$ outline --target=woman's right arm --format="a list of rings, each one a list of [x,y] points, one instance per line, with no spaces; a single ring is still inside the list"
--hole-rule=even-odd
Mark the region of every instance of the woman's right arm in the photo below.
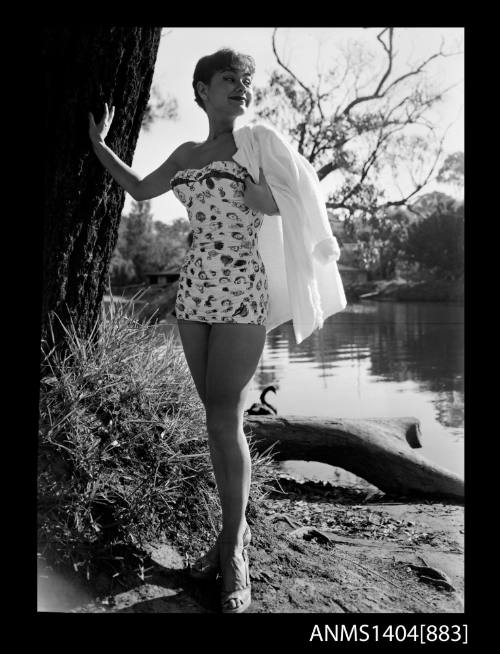
[[[89,112],[89,134],[95,154],[117,183],[137,201],[147,200],[158,196],[170,190],[170,180],[181,167],[180,162],[184,151],[189,144],[185,143],[175,150],[161,166],[147,176],[142,178],[130,167],[117,156],[106,144],[104,140],[110,128],[114,115],[114,106],[109,113],[107,102],[101,123],[96,124],[93,115]]]

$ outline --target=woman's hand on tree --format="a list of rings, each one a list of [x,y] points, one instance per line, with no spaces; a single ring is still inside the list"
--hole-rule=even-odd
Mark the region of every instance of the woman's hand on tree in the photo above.
[[[115,107],[111,106],[111,112],[109,111],[107,102],[105,104],[105,110],[102,118],[100,122],[96,125],[93,114],[89,111],[89,137],[93,143],[103,143],[108,133],[115,114]]]
[[[253,182],[251,176],[247,175],[245,182],[244,203],[252,210],[261,212],[267,215],[275,215],[279,214],[279,210],[274,199],[270,188],[265,178],[262,168],[259,168],[259,180],[257,184]]]

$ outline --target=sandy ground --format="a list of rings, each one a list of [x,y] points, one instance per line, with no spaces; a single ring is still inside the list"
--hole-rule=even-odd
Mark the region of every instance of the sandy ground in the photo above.
[[[340,488],[321,482],[298,483],[284,477],[280,484],[286,495],[277,490],[263,505],[259,519],[252,526],[252,544],[249,549],[252,589],[251,613],[462,613],[464,609],[463,506],[445,503],[417,502],[388,497],[377,492],[351,488]],[[96,579],[93,592],[41,565],[39,569],[39,611],[74,612],[219,613],[219,582],[193,582],[186,573],[187,560],[169,543],[161,542],[148,545],[149,555],[138,572],[126,579]]]

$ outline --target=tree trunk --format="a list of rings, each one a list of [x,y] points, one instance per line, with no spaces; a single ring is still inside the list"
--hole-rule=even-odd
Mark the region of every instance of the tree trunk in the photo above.
[[[97,123],[101,118],[105,102],[116,107],[113,123],[106,142],[122,160],[131,165],[149,95],[162,27],[105,26],[99,25],[70,25],[45,28],[43,53],[44,65],[44,95],[42,104],[45,115],[46,142],[45,147],[45,189],[43,225],[43,266],[41,336],[49,345],[64,345],[64,333],[57,320],[53,322],[53,339],[49,327],[49,314],[54,311],[66,325],[72,320],[80,337],[87,338],[97,318],[105,289],[109,264],[117,239],[119,222],[124,202],[124,192],[103,167],[93,152],[88,135],[88,112],[92,111]]]
[[[250,428],[249,434],[255,437],[254,443],[258,451],[262,452],[275,443],[273,451],[275,460],[301,460],[321,462],[340,467],[366,480],[385,492],[393,494],[405,494],[456,499],[462,500],[464,496],[464,482],[459,476],[413,453],[409,447],[419,447],[418,421],[413,418],[337,420],[320,417],[286,416],[245,416],[245,426]]]

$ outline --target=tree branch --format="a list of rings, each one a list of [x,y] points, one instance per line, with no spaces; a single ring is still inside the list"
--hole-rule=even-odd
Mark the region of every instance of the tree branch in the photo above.
[[[460,52],[444,54],[441,50],[437,53],[435,53],[429,57],[423,62],[418,67],[417,69],[409,72],[401,76],[395,80],[385,89],[384,94],[392,88],[397,84],[411,76],[419,74],[429,62],[433,60],[438,57],[445,57],[454,56],[461,53]]]
[[[366,178],[370,169],[376,161],[378,152],[382,144],[393,132],[384,134],[381,129],[375,146],[371,153],[363,164],[360,177],[358,181],[344,197],[341,201],[344,205],[356,192],[359,189]]]
[[[331,161],[321,167],[317,172],[318,177],[320,181],[323,179],[332,172],[338,169],[339,165],[332,161]]]
[[[388,57],[387,68],[373,93],[369,95],[356,98],[343,110],[342,114],[348,116],[352,108],[357,105],[372,99],[379,99],[384,97],[384,92],[381,93],[382,86],[389,76],[392,70],[393,56],[393,34],[394,28],[386,28],[377,35],[377,40],[380,42]],[[389,29],[389,46],[386,45],[382,39],[383,34]]]
[[[283,63],[277,52],[275,38],[276,40],[276,33],[278,28],[274,28],[272,39],[272,44],[273,52],[279,65],[304,89],[309,96],[311,104],[315,103],[312,91]]]
[[[435,53],[422,62],[416,69],[402,75],[392,82],[382,91],[383,84],[386,82],[392,69],[392,64],[394,55],[393,50],[393,28],[387,28],[386,28],[377,35],[377,39],[382,45],[389,59],[387,69],[381,79],[374,93],[356,98],[342,111],[342,114],[348,116],[352,108],[360,104],[375,99],[380,99],[386,96],[387,92],[398,84],[409,77],[420,74],[422,71],[430,62],[438,57],[445,57],[454,56],[462,52],[443,53],[441,46],[439,52]],[[389,45],[385,44],[381,37],[387,29],[389,29]]]
[[[436,159],[427,172],[423,164],[418,166],[417,175],[410,179],[411,191],[404,198],[397,185],[395,194],[401,199],[385,201],[384,194],[368,183],[369,176],[388,148],[385,143],[396,133],[413,124],[432,131],[432,124],[426,121],[426,112],[460,81],[439,92],[424,85],[421,74],[435,59],[461,54],[457,52],[445,53],[443,41],[438,50],[419,63],[407,63],[408,69],[391,82],[391,77],[396,74],[395,65],[397,54],[394,41],[395,28],[378,28],[376,37],[383,51],[382,70],[377,66],[376,78],[364,77],[358,79],[356,71],[367,63],[360,59],[359,66],[354,62],[343,70],[338,67],[326,76],[321,75],[309,86],[301,80],[281,58],[277,50],[277,28],[273,28],[272,49],[278,65],[288,77],[278,71],[272,81],[271,88],[264,96],[270,98],[277,85],[284,93],[284,101],[289,103],[294,113],[287,127],[297,141],[299,151],[312,163],[316,161],[318,179],[322,180],[332,172],[342,169],[349,173],[349,183],[343,186],[338,195],[345,194],[342,199],[327,203],[328,208],[344,209],[352,213],[359,210],[371,213],[390,206],[406,205],[431,179],[442,151],[442,139]],[[373,135],[369,140],[370,147],[364,161],[358,162],[345,147],[348,141]],[[333,89],[338,89],[346,79],[352,77],[353,71],[360,90],[352,91],[337,105],[337,99],[330,105]],[[359,117],[350,115],[352,108],[371,99],[385,99],[379,110],[364,111]],[[273,115],[278,120],[283,107],[279,104]],[[322,84],[333,87],[327,93],[323,93]],[[403,83],[411,78],[415,80],[406,87]],[[350,62],[351,58],[348,50],[345,61]],[[373,94],[365,91],[373,87]],[[414,161],[413,152],[408,155]],[[427,155],[422,161],[429,161]],[[400,96],[399,86],[403,85]]]
[[[444,139],[449,128],[449,126],[442,137],[440,141],[435,160],[423,182],[417,184],[414,190],[405,197],[399,200],[395,201],[389,201],[380,205],[380,208],[391,206],[398,206],[407,205],[408,200],[421,190],[429,181],[436,167],[443,150],[443,145]]]
[[[444,139],[450,126],[448,126],[440,141],[436,156],[434,161],[425,178],[422,182],[417,184],[415,188],[407,195],[405,197],[398,200],[388,201],[373,207],[373,212],[392,206],[407,206],[409,209],[408,201],[422,189],[429,181],[436,167],[442,152]],[[365,206],[355,202],[349,204],[347,201],[355,192],[353,191],[339,201],[334,202],[330,201],[326,203],[327,208],[332,209],[348,209],[351,215],[356,210],[366,210]],[[355,186],[359,188],[360,184]]]
[[[300,125],[300,136],[297,148],[300,154],[303,154],[303,146],[306,134],[306,128],[307,122],[305,119]]]
[[[389,76],[392,70],[393,56],[393,36],[394,28],[389,28],[385,28],[382,32],[377,35],[377,39],[382,45],[384,49],[387,54],[388,58],[387,70],[380,81],[375,93],[377,97],[384,83]],[[389,29],[389,47],[384,43],[382,39],[383,34],[388,30]]]

